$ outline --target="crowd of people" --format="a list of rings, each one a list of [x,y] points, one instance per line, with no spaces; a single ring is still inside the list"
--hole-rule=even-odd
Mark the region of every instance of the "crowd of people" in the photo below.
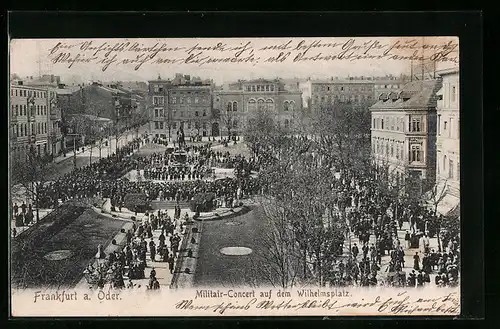
[[[176,209],[173,219],[165,211],[159,210],[155,213],[146,213],[140,222],[134,223],[132,228],[125,232],[125,244],[107,255],[103,253],[102,248],[97,252],[101,254],[101,260],[94,264],[89,264],[84,272],[88,283],[102,289],[107,285],[113,288],[140,288],[139,284],[134,283],[134,280],[148,279],[147,289],[156,290],[160,288],[155,268],[155,262],[167,262],[169,273],[174,274],[176,261],[179,257],[181,238],[185,233],[186,224],[191,220],[186,212],[183,217],[181,211]],[[153,232],[159,231],[158,239],[154,238]],[[146,268],[151,268],[148,278],[146,274]]]

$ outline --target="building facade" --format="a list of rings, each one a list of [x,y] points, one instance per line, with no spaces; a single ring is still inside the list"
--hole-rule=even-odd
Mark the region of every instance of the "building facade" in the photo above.
[[[245,125],[249,113],[258,109],[265,109],[274,113],[278,122],[285,128],[291,128],[298,122],[302,108],[302,99],[301,92],[296,88],[289,90],[286,89],[286,84],[279,80],[255,79],[257,80],[241,80],[230,85],[228,90],[216,91],[214,98],[214,110],[219,118],[214,123],[213,132],[219,130],[221,135],[234,134],[241,134]]]
[[[307,106],[311,113],[315,113],[320,109],[331,105],[335,103],[344,103],[348,102],[361,104],[364,103],[373,104],[375,99],[374,94],[375,94],[373,81],[364,78],[354,79],[353,78],[345,79],[333,78],[329,80],[310,80],[301,84],[299,89],[303,92],[304,104]]]
[[[460,201],[460,92],[459,69],[455,68],[435,72],[443,78],[443,84],[441,89],[438,93],[437,112],[437,144],[436,142],[437,152],[436,171],[437,175],[436,188],[437,199],[441,199],[437,208],[438,212],[444,215],[458,205]]]
[[[163,139],[176,137],[178,132],[181,128],[184,132],[185,136],[213,136],[212,129],[213,118],[212,113],[212,99],[213,83],[209,80],[202,80],[196,77],[192,77],[188,75],[177,74],[173,79],[162,80],[159,76],[156,80],[148,81],[149,85],[148,103],[149,115],[149,132],[155,136]]]
[[[49,146],[49,137],[51,124],[50,119],[50,96],[47,88],[30,86],[24,85],[23,81],[20,80],[10,84],[10,105],[11,109],[10,118],[11,136],[10,140],[11,144],[11,158],[14,162],[18,161],[22,162],[26,160],[31,151],[36,156],[42,157],[51,154],[51,150]]]
[[[119,85],[113,84],[105,84],[98,82],[94,82],[88,85],[82,85],[77,91],[72,93],[70,102],[72,105],[69,109],[69,114],[84,114],[110,119],[118,130],[123,130],[131,125],[131,114],[133,113],[132,98],[130,93],[121,89]]]
[[[415,196],[420,195],[431,188],[435,182],[436,154],[436,117],[437,93],[441,86],[441,80],[412,81],[404,86],[400,92],[382,93],[376,103],[370,108],[372,121],[371,134],[371,140],[372,152],[375,163],[379,168],[385,170],[381,174],[391,181],[395,187],[409,187],[408,193]],[[406,183],[408,179],[412,182]]]

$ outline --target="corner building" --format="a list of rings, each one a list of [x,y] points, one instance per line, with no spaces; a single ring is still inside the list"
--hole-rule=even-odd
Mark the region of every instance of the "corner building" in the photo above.
[[[405,184],[408,194],[415,196],[419,196],[433,186],[435,182],[436,154],[436,117],[437,93],[442,85],[441,79],[409,82],[398,92],[382,93],[375,104],[370,108],[372,121],[371,132],[371,142],[373,158],[376,165],[385,169],[385,176],[399,186]],[[412,182],[405,182],[409,177]]]

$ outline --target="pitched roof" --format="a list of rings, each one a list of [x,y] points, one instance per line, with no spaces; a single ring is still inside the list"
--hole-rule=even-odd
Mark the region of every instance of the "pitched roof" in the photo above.
[[[437,103],[437,98],[436,94],[442,86],[442,81],[439,79],[435,79],[431,80],[415,81],[406,84],[398,94],[398,97],[394,97],[394,93],[382,93],[379,98],[379,100],[370,109],[394,109],[417,108],[421,108],[436,107]]]

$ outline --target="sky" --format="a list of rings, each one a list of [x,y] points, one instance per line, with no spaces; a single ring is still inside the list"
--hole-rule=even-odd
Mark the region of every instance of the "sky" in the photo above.
[[[316,38],[255,38],[151,39],[20,39],[10,40],[10,74],[15,73],[22,77],[43,74],[52,74],[61,76],[62,80],[74,80],[78,82],[123,80],[144,81],[155,79],[159,75],[163,78],[171,78],[177,73],[188,74],[206,79],[213,79],[218,85],[242,79],[265,78],[301,78],[323,79],[335,76],[341,77],[352,76],[376,76],[409,74],[411,61],[406,59],[393,60],[369,58],[325,60],[301,60],[299,59],[338,55],[344,52],[362,56],[366,52],[373,55],[379,55],[391,47],[390,55],[407,56],[414,51],[399,47],[407,42],[411,44],[416,40],[419,53],[422,53],[421,44],[441,46],[450,41],[458,43],[458,38],[435,37],[417,38],[331,38],[320,37]],[[235,56],[240,51],[239,59],[253,58],[253,60],[238,63],[206,62],[184,63],[189,56],[201,53],[198,58],[222,59]],[[155,55],[135,71],[136,63],[129,63],[140,54],[144,57]],[[91,59],[88,63],[78,62],[67,68],[72,63],[64,60],[64,56],[68,56],[69,60],[79,56],[79,59]],[[106,58],[106,48],[119,44],[126,44],[121,51],[111,51]],[[281,52],[290,54],[282,61],[266,62],[266,59],[276,58]],[[115,60],[103,71],[104,64],[98,62],[111,58],[116,55]],[[449,61],[438,63],[438,69],[458,65]],[[178,63],[158,63],[158,59],[176,60]],[[154,53],[163,44],[167,51]],[[282,49],[269,49],[265,47],[281,45]],[[315,43],[319,46],[307,48]],[[156,48],[145,49],[156,44]],[[458,53],[458,47],[452,53]],[[293,61],[298,55],[299,61]],[[138,47],[131,47],[136,42]]]

